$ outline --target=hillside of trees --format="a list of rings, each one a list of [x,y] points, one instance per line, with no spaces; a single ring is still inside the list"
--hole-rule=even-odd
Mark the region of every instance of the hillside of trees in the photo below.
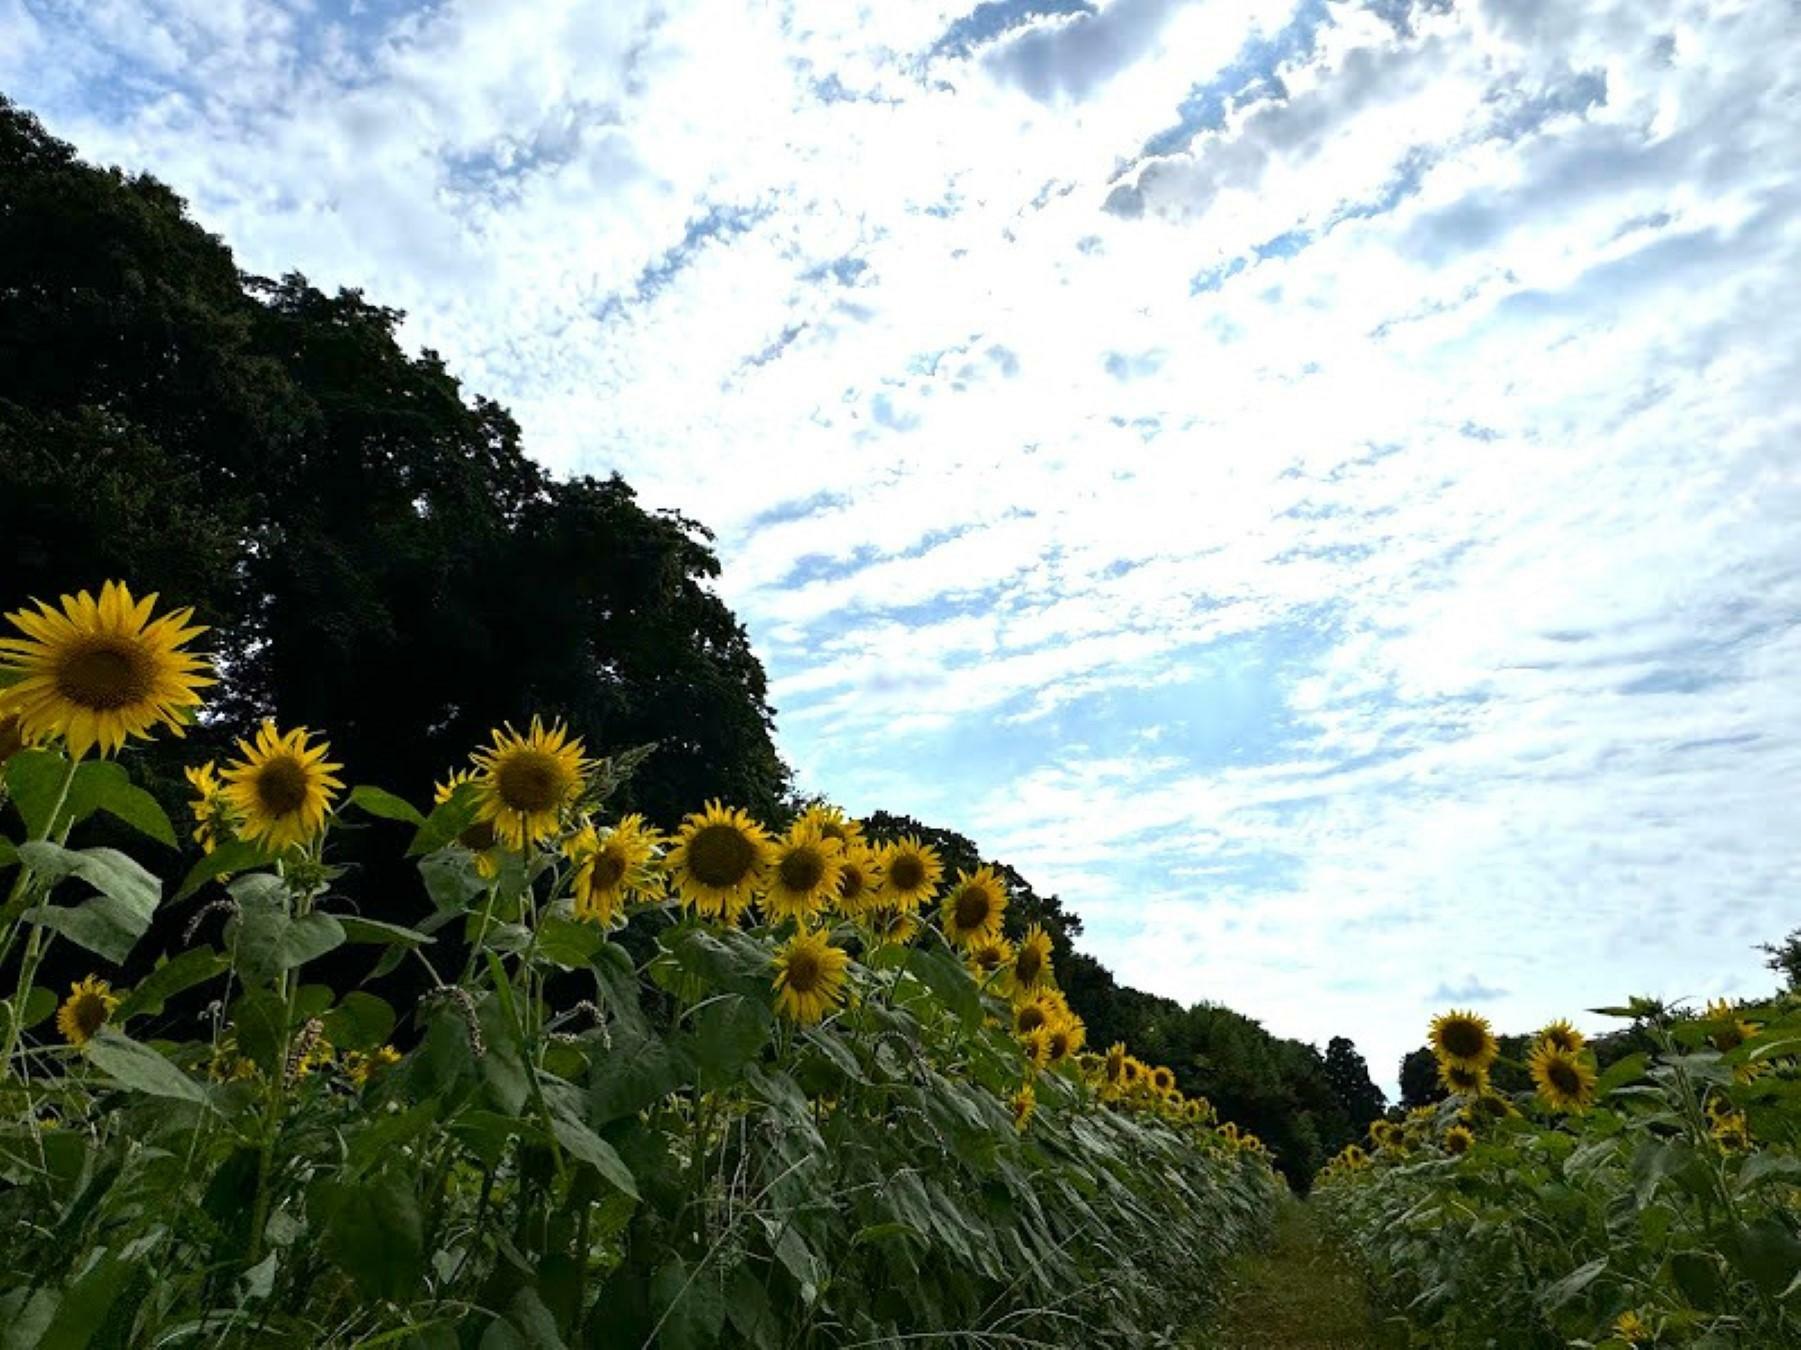
[[[500,404],[466,395],[435,352],[408,355],[395,340],[401,315],[350,289],[328,296],[294,273],[276,280],[240,274],[227,245],[191,221],[179,196],[153,178],[88,166],[23,110],[0,97],[0,518],[8,606],[117,578],[195,608],[226,674],[211,717],[183,742],[162,742],[140,759],[173,812],[185,798],[178,766],[221,751],[266,713],[323,730],[354,778],[419,800],[495,726],[540,712],[560,717],[600,752],[655,743],[620,799],[664,827],[716,796],[779,826],[801,806],[776,748],[765,673],[741,625],[710,586],[720,567],[705,527],[672,511],[646,511],[620,476],[553,478],[525,455],[518,426]],[[1335,1037],[1325,1050],[1272,1036],[1253,1020],[1205,1002],[1189,1008],[1123,985],[1077,946],[1081,920],[960,833],[880,812],[866,822],[875,838],[914,832],[938,847],[951,870],[994,861],[1013,891],[1009,930],[1040,921],[1053,936],[1059,981],[1099,1048],[1121,1039],[1265,1140],[1292,1182],[1304,1186],[1323,1159],[1360,1137],[1386,1104],[1352,1043]],[[371,917],[404,917],[417,882],[351,847],[344,883]],[[347,963],[332,978],[353,985],[364,971]],[[152,939],[134,958],[148,963],[164,948]]]

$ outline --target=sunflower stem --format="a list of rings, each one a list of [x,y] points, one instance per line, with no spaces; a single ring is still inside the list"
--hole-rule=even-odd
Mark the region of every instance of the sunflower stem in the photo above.
[[[0,1081],[11,1075],[13,1054],[22,1031],[22,1021],[29,992],[44,950],[41,924],[34,919],[30,925],[16,989],[7,1011],[7,1024],[0,1052]],[[8,955],[16,935],[19,918],[37,879],[28,862],[21,858],[19,871],[5,907],[7,930],[4,941],[0,946],[0,962]],[[41,842],[49,838],[67,800],[79,763],[76,758],[68,758],[54,804],[32,842]]]

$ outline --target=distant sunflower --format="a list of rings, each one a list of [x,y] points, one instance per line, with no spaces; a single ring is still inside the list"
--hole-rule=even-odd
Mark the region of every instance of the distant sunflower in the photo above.
[[[1750,1147],[1751,1138],[1746,1116],[1742,1112],[1724,1111],[1713,1115],[1709,1133],[1721,1149],[1729,1152],[1744,1151]]]
[[[1555,1110],[1566,1112],[1582,1112],[1592,1100],[1596,1078],[1594,1071],[1580,1055],[1562,1051],[1542,1042],[1532,1049],[1528,1061],[1528,1069],[1542,1099]]]
[[[25,733],[19,715],[9,710],[6,700],[7,689],[0,688],[0,767],[22,750],[29,747],[34,740]]]
[[[23,744],[48,735],[62,735],[72,757],[81,758],[97,745],[102,756],[117,752],[129,737],[148,737],[158,724],[181,736],[184,723],[202,703],[198,690],[213,683],[210,660],[182,649],[206,628],[189,625],[193,610],[184,608],[151,620],[156,594],[135,601],[124,582],[107,581],[97,602],[87,590],[61,597],[61,611],[39,600],[37,612],[22,609],[4,616],[25,638],[0,638],[0,669],[19,676],[5,691],[4,711],[18,718],[16,734]]]
[[[1585,1043],[1584,1035],[1565,1019],[1558,1019],[1548,1024],[1538,1032],[1536,1040],[1568,1054],[1573,1054],[1580,1050]]]
[[[1050,1063],[1057,1064],[1066,1061],[1080,1051],[1085,1039],[1085,1027],[1080,1018],[1070,1017],[1052,1025],[1049,1030],[1047,1048]]]
[[[526,733],[518,733],[510,723],[492,732],[493,745],[476,751],[471,758],[478,771],[474,779],[478,790],[477,819],[491,824],[500,838],[511,850],[520,851],[557,833],[564,815],[579,799],[590,764],[585,757],[583,741],[572,738],[560,721],[547,729],[535,714]]]
[[[1058,1006],[1043,994],[1020,1002],[1013,1009],[1013,1028],[1015,1034],[1022,1037],[1037,1029],[1049,1027],[1059,1014]]]
[[[1368,1154],[1359,1146],[1355,1144],[1346,1146],[1338,1156],[1338,1160],[1349,1170],[1359,1170],[1367,1167],[1370,1160]]]
[[[1045,1068],[1049,1062],[1049,1028],[1040,1023],[1019,1037],[1019,1043],[1023,1054],[1028,1064],[1036,1068]]]
[[[484,879],[491,880],[498,875],[500,860],[500,839],[492,821],[476,819],[458,833],[456,842],[474,854],[474,864],[477,874]],[[466,785],[473,785],[476,780],[472,770],[462,769],[452,773],[446,782],[434,783],[434,806],[443,806]]]
[[[1107,1051],[1104,1061],[1104,1078],[1110,1084],[1121,1084],[1126,1081],[1128,1057],[1125,1045],[1121,1042],[1115,1042]]]
[[[878,856],[882,874],[881,902],[896,909],[915,911],[932,900],[943,872],[943,865],[936,850],[911,835],[884,845]]]
[[[1442,1140],[1442,1145],[1446,1153],[1454,1157],[1464,1155],[1475,1144],[1475,1135],[1468,1127],[1461,1125],[1453,1125],[1446,1130]]]
[[[768,885],[763,897],[764,912],[771,921],[787,918],[808,922],[820,915],[837,895],[843,864],[841,843],[825,837],[816,823],[802,819],[772,846]]]
[[[775,963],[776,1012],[788,1020],[805,1026],[818,1023],[830,1010],[842,1005],[849,957],[843,950],[831,945],[824,934],[802,928],[779,950]]]
[[[807,808],[797,820],[797,824],[806,824],[816,827],[822,837],[837,842],[844,850],[862,843],[862,824],[850,818],[838,807],[821,803]]]
[[[225,794],[225,786],[218,776],[215,763],[209,760],[204,765],[184,767],[184,775],[197,795],[190,805],[195,822],[191,837],[206,854],[212,854],[218,843],[230,840],[235,835],[235,813]]]
[[[1488,1084],[1488,1073],[1486,1068],[1472,1068],[1449,1061],[1441,1060],[1438,1064],[1439,1078],[1442,1085],[1450,1091],[1465,1096],[1478,1096],[1486,1091]]]
[[[1732,1004],[1723,999],[1710,1002],[1706,1007],[1705,1020],[1714,1025],[1708,1036],[1715,1049],[1724,1054],[1738,1048],[1758,1033],[1758,1026],[1738,1017]]]
[[[1484,1070],[1498,1055],[1498,1045],[1487,1020],[1473,1012],[1452,1010],[1433,1019],[1430,1031],[1432,1048],[1438,1059],[1464,1068]]]
[[[1168,1095],[1176,1090],[1176,1078],[1174,1072],[1166,1066],[1155,1066],[1150,1073],[1150,1084],[1159,1094]]]
[[[340,1066],[356,1086],[363,1087],[383,1071],[399,1063],[402,1057],[397,1049],[391,1045],[385,1044],[366,1054],[359,1051],[348,1051],[341,1057]]]
[[[874,853],[859,840],[843,844],[835,899],[838,911],[846,917],[857,918],[864,914],[875,904],[880,881],[880,875]]]
[[[587,822],[564,846],[564,852],[576,866],[572,879],[574,917],[610,928],[620,916],[630,898],[653,898],[661,890],[661,879],[654,866],[655,855],[662,838],[639,814],[629,814],[604,832]]]
[[[1126,1054],[1122,1063],[1119,1081],[1122,1087],[1131,1088],[1139,1086],[1148,1076],[1148,1068],[1135,1057]]]
[[[763,886],[769,870],[771,847],[767,832],[741,809],[727,808],[713,800],[703,812],[688,814],[664,863],[684,904],[705,916],[735,923],[749,907],[754,893]]]
[[[1403,1128],[1394,1123],[1382,1118],[1371,1123],[1369,1130],[1370,1138],[1377,1149],[1384,1151],[1399,1151],[1404,1147],[1405,1139]]]
[[[912,913],[883,906],[866,911],[863,921],[877,945],[903,946],[911,942],[920,930],[919,920]]]
[[[264,720],[253,741],[238,740],[241,757],[225,769],[223,796],[239,819],[238,831],[243,838],[273,852],[310,841],[322,831],[326,812],[343,785],[334,772],[343,766],[326,760],[329,742],[311,743],[311,734],[304,726],[281,733],[273,721]]]
[[[1612,1327],[1612,1337],[1629,1345],[1639,1345],[1653,1338],[1654,1333],[1650,1325],[1633,1310],[1627,1310],[1619,1315]]]
[[[1013,1095],[1010,1104],[1016,1131],[1025,1131],[1036,1108],[1036,1097],[1033,1085],[1027,1082]]]
[[[1216,1127],[1216,1135],[1235,1147],[1240,1143],[1240,1134],[1239,1129],[1235,1122],[1228,1121],[1222,1123]]]
[[[977,942],[998,937],[1008,898],[1005,885],[990,866],[982,866],[972,873],[961,870],[943,905],[941,923],[944,934],[955,945],[967,947]]]
[[[966,964],[974,977],[980,981],[990,979],[1002,972],[1013,957],[1013,946],[1004,938],[998,936],[973,942],[965,953]]]
[[[1010,975],[1010,984],[1017,994],[1024,996],[1048,986],[1052,977],[1051,939],[1040,925],[1033,924],[1018,945]]]
[[[106,1023],[122,1000],[111,992],[109,983],[91,975],[72,985],[70,995],[59,1008],[55,1019],[58,1030],[76,1048],[84,1047]]]

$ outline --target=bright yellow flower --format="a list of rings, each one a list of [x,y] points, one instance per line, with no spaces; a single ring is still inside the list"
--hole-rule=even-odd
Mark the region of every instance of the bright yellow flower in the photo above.
[[[1729,1152],[1742,1151],[1749,1148],[1751,1138],[1746,1117],[1742,1112],[1724,1111],[1713,1115],[1709,1133],[1721,1149]]]
[[[1592,1100],[1596,1077],[1593,1069],[1581,1055],[1562,1051],[1541,1042],[1533,1047],[1528,1059],[1528,1068],[1541,1098],[1554,1109],[1563,1112],[1582,1112]]]
[[[769,921],[792,918],[805,923],[816,919],[838,894],[838,885],[843,868],[842,848],[838,840],[825,838],[817,824],[803,818],[772,846],[768,886],[761,903]]]
[[[1466,1069],[1486,1070],[1498,1054],[1499,1048],[1487,1019],[1472,1012],[1455,1010],[1440,1015],[1432,1020],[1430,1031],[1432,1049],[1439,1060]]]
[[[212,853],[219,842],[230,840],[236,832],[235,814],[225,792],[225,784],[218,778],[215,763],[209,760],[204,765],[184,767],[184,775],[196,794],[191,810],[196,823],[191,836],[207,855]]]
[[[1010,990],[1023,998],[1049,986],[1052,978],[1052,944],[1049,936],[1040,925],[1033,924],[1018,945],[1009,977]]]
[[[900,910],[915,911],[932,900],[943,872],[943,865],[935,849],[911,836],[884,845],[878,855],[882,876],[880,899],[883,904]]]
[[[1028,1081],[1011,1098],[1010,1105],[1016,1130],[1021,1132],[1025,1131],[1036,1108],[1035,1088]]]
[[[1066,1008],[1055,996],[1055,991],[1046,990],[1018,1002],[1013,1009],[1013,1029],[1015,1034],[1022,1037],[1039,1028],[1050,1028],[1066,1014]]]
[[[1629,1345],[1637,1345],[1650,1340],[1654,1334],[1650,1326],[1633,1310],[1629,1310],[1619,1315],[1612,1328],[1614,1338],[1624,1341]]]
[[[979,981],[991,978],[1002,972],[1013,958],[1013,946],[1004,938],[998,936],[973,942],[965,952],[966,963],[972,975]]]
[[[1540,1031],[1535,1039],[1567,1053],[1573,1054],[1581,1049],[1585,1043],[1584,1035],[1565,1019],[1558,1019],[1548,1024]]]
[[[828,804],[817,804],[804,811],[798,819],[797,824],[810,825],[817,828],[822,837],[836,842],[846,851],[862,843],[862,824],[850,818],[839,808]]]
[[[920,926],[916,917],[909,912],[881,906],[867,912],[864,919],[865,926],[871,934],[876,945],[905,946],[918,934]]]
[[[71,755],[79,759],[97,745],[102,756],[117,752],[128,737],[147,737],[161,724],[180,737],[186,720],[202,703],[198,690],[213,683],[210,660],[183,650],[184,645],[207,629],[188,625],[193,610],[184,608],[151,620],[156,594],[135,601],[125,583],[107,581],[97,602],[88,591],[61,597],[62,612],[39,600],[37,612],[22,609],[5,616],[26,638],[0,638],[0,669],[20,675],[4,694],[5,711],[18,717],[18,737],[27,743],[46,735],[62,735]]]
[[[850,918],[859,918],[876,904],[880,882],[880,873],[874,853],[858,839],[843,845],[839,860],[840,866],[835,901],[839,913]]]
[[[944,904],[941,922],[945,936],[954,944],[967,947],[979,941],[997,938],[1008,902],[1005,885],[990,867],[984,866],[971,873],[961,871]]]
[[[1062,1063],[1080,1051],[1085,1039],[1085,1026],[1079,1017],[1069,1016],[1052,1025],[1049,1029],[1047,1040],[1048,1057],[1051,1064]]]
[[[475,870],[482,879],[491,880],[498,875],[500,863],[499,837],[492,821],[475,819],[459,833],[456,842],[473,853]],[[446,782],[434,783],[434,806],[444,806],[464,785],[476,783],[475,773],[467,769],[460,769],[452,773]]]
[[[1019,1043],[1027,1063],[1035,1068],[1043,1068],[1049,1064],[1049,1029],[1041,1024],[1033,1027],[1019,1036]]]
[[[1446,1060],[1439,1060],[1438,1067],[1440,1082],[1449,1091],[1464,1096],[1478,1097],[1487,1091],[1488,1075],[1486,1068],[1473,1068]]]
[[[119,997],[111,993],[110,984],[91,975],[71,986],[71,994],[60,1007],[56,1016],[56,1026],[66,1040],[78,1048],[85,1046],[106,1023],[121,1001]]]
[[[401,1054],[394,1046],[385,1044],[374,1051],[367,1054],[357,1051],[348,1051],[342,1056],[341,1066],[357,1087],[366,1086],[378,1073],[400,1062]]]
[[[561,721],[546,729],[536,714],[523,736],[509,724],[492,732],[493,746],[479,750],[470,756],[478,771],[475,780],[479,793],[477,820],[491,823],[500,839],[515,852],[556,835],[564,816],[579,800],[590,765],[580,739],[571,738]]]
[[[1756,1035],[1758,1030],[1756,1025],[1738,1017],[1732,1005],[1724,1000],[1714,1000],[1708,1004],[1704,1019],[1716,1025],[1708,1036],[1715,1048],[1722,1053],[1727,1053],[1737,1048]]]
[[[226,768],[223,795],[239,819],[238,829],[243,838],[273,852],[312,840],[323,828],[325,815],[342,783],[333,774],[342,765],[325,761],[330,743],[310,744],[310,733],[303,727],[281,734],[272,721],[264,721],[253,742],[238,741],[241,758]]]
[[[713,800],[703,812],[688,814],[664,863],[683,904],[705,916],[735,923],[751,904],[754,893],[763,887],[769,870],[772,850],[767,832],[740,809],[729,809]]]
[[[574,917],[610,928],[620,916],[629,899],[652,899],[661,891],[661,875],[655,870],[655,856],[662,837],[638,814],[629,814],[603,833],[587,822],[564,844],[564,852],[576,866],[572,880]]]
[[[1149,1080],[1153,1089],[1160,1094],[1166,1096],[1176,1091],[1177,1084],[1175,1076],[1172,1070],[1166,1066],[1157,1066],[1150,1071]]]
[[[850,957],[845,951],[830,944],[825,934],[801,928],[779,951],[775,963],[776,1012],[788,1020],[803,1025],[818,1023],[829,1011],[842,1005]]]
[[[1460,1156],[1467,1152],[1475,1144],[1475,1135],[1468,1127],[1460,1125],[1453,1125],[1447,1129],[1442,1140],[1442,1145],[1445,1151],[1452,1156]]]

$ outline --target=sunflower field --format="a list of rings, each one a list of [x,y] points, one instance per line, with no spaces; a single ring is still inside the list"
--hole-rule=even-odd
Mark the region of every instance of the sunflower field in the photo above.
[[[1485,1018],[1449,1011],[1432,1023],[1431,1040],[1447,1099],[1373,1126],[1369,1148],[1348,1147],[1324,1171],[1313,1194],[1331,1229],[1359,1254],[1384,1302],[1403,1312],[1419,1343],[1433,1346],[1734,1347],[1746,1350],[1801,1345],[1801,1051],[1801,1000],[1792,995],[1772,1003],[1735,1007],[1718,1001],[1692,1017],[1647,1001],[1597,1011],[1630,1019],[1644,1046],[1599,1072],[1583,1035],[1563,1020],[1537,1034],[1525,1058],[1534,1090],[1507,1095],[1490,1084],[1499,1046]]]
[[[98,825],[175,843],[168,815],[119,761],[134,740],[191,726],[214,677],[190,617],[114,584],[10,614],[0,645],[0,759],[9,836],[0,843],[0,1343],[8,1347],[240,1346],[548,1347],[857,1346],[932,1339],[982,1345],[1159,1344],[1208,1302],[1222,1260],[1264,1234],[1281,1187],[1261,1146],[1118,1045],[1094,1049],[1058,991],[1046,934],[1003,937],[1007,887],[988,869],[948,876],[933,849],[910,839],[867,844],[857,822],[821,806],[774,832],[737,809],[710,802],[669,834],[605,806],[642,751],[597,758],[555,722],[501,729],[421,805],[350,780],[320,733],[266,722],[229,760],[188,766],[196,863],[165,883],[122,849],[82,844]],[[362,915],[332,835],[347,827],[385,830],[417,862],[417,921],[405,925]],[[365,948],[375,989],[406,965],[427,992],[408,1006],[308,979],[312,962]],[[39,981],[53,946],[92,956],[93,972],[62,991]],[[149,962],[138,942],[171,909],[181,940]]]

